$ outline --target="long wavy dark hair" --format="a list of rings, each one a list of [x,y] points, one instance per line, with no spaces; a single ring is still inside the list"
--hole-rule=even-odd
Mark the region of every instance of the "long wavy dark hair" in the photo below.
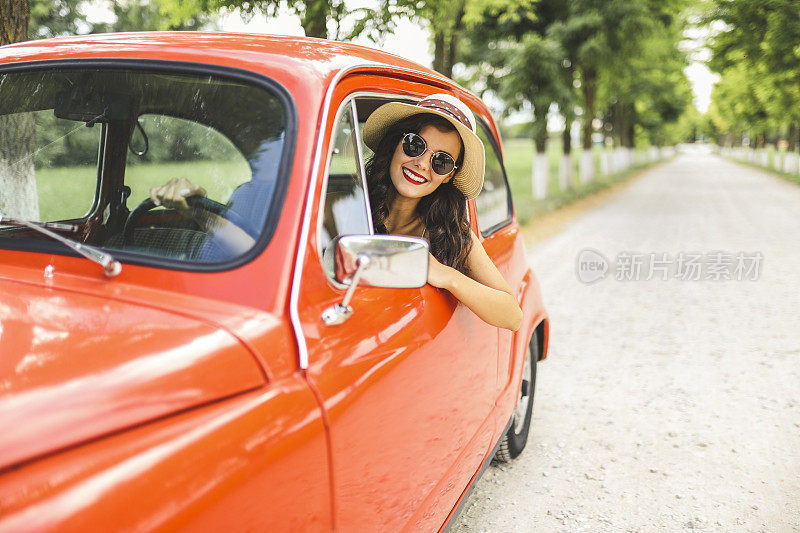
[[[452,180],[443,183],[432,193],[420,199],[415,211],[422,219],[426,229],[432,255],[442,263],[465,273],[467,272],[467,258],[472,246],[472,240],[465,195],[455,187]],[[374,227],[376,233],[388,233],[385,223],[389,214],[389,208],[398,194],[391,180],[389,172],[390,164],[398,145],[406,133],[419,133],[424,127],[431,125],[443,132],[456,131],[455,127],[447,120],[435,114],[418,114],[399,121],[390,127],[379,142],[374,154],[365,165]],[[464,158],[463,140],[462,148],[455,164],[460,168]]]

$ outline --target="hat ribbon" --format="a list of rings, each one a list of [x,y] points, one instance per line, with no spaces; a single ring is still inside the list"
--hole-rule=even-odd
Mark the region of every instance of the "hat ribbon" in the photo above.
[[[452,104],[443,100],[437,99],[426,99],[416,104],[420,107],[434,109],[450,116],[471,130],[474,129],[467,117],[462,111]]]

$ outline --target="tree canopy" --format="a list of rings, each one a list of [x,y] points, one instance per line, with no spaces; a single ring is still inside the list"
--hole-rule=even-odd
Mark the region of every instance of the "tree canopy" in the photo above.
[[[604,124],[603,131],[611,134],[623,146],[633,146],[637,138],[647,142],[663,143],[669,141],[663,133],[665,124],[674,123],[691,104],[691,90],[683,71],[688,59],[678,48],[686,22],[681,13],[685,6],[683,1],[658,2],[649,0],[540,0],[525,11],[515,10],[503,19],[492,13],[484,13],[484,21],[466,32],[467,45],[463,47],[460,58],[467,67],[465,82],[484,91],[490,91],[501,97],[511,109],[532,108],[534,116],[533,132],[540,152],[545,148],[547,114],[555,105],[569,126],[578,115],[582,120],[582,143],[585,149],[592,145],[597,120]]]
[[[706,16],[706,22],[716,29],[711,41],[712,58],[709,65],[722,77],[714,89],[712,106],[710,113],[716,127],[721,131],[721,142],[737,144],[746,139],[754,146],[759,146],[770,138],[786,137],[791,147],[796,146],[800,119],[800,24],[800,4],[794,0],[714,0],[712,8]]]
[[[691,92],[683,70],[688,61],[678,46],[687,23],[685,13],[692,0],[454,0],[379,0],[377,4],[353,7],[342,0],[215,0],[105,0],[113,16],[112,22],[88,23],[85,13],[89,0],[38,0],[31,10],[30,39],[69,34],[118,31],[215,29],[219,14],[235,9],[245,17],[274,16],[283,5],[297,15],[307,36],[348,39],[361,35],[378,42],[402,19],[416,21],[432,35],[433,67],[447,76],[454,77],[476,92],[493,94],[508,111],[532,109],[532,130],[539,150],[545,149],[548,113],[557,111],[565,119],[565,149],[570,149],[570,125],[580,119],[584,149],[590,147],[600,132],[626,147],[638,142],[662,143],[672,142],[671,128],[691,106]],[[760,41],[774,42],[759,69],[775,72],[774,66],[796,57],[796,51],[781,39],[797,31],[797,23],[783,20],[787,12],[797,11],[790,0],[757,0],[778,6],[774,15],[749,8],[745,0],[715,0],[715,16],[733,28],[717,35],[715,65],[722,70],[736,62],[736,54],[761,54]],[[772,74],[769,86],[751,87],[768,116],[780,114],[796,97],[797,67],[779,76]],[[717,108],[718,120],[733,123],[723,97]],[[756,74],[755,66],[745,72],[750,78]]]

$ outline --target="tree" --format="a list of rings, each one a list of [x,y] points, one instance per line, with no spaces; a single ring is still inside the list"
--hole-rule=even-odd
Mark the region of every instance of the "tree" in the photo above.
[[[716,84],[712,93],[712,105],[711,110],[717,126],[732,137],[741,137],[747,134],[750,140],[750,144],[753,148],[763,145],[768,123],[769,115],[761,100],[757,97],[756,88],[757,83],[744,61],[725,69],[722,73],[720,81]]]
[[[97,23],[92,26],[91,33],[109,32],[152,31],[168,30],[181,31],[198,30],[213,26],[214,16],[202,11],[185,11],[177,12],[173,10],[173,5],[159,0],[154,1],[144,0],[123,0],[108,2],[114,14],[114,21],[107,23]]]
[[[4,45],[24,41],[28,39],[28,27],[31,14],[31,10],[29,0],[0,0],[0,45]]]
[[[770,130],[787,132],[792,149],[796,146],[800,119],[800,46],[800,4],[792,0],[714,0],[713,7],[705,18],[708,23],[720,22],[724,23],[712,38],[711,47],[713,55],[709,65],[722,76],[721,86],[714,94],[721,101],[716,105],[717,121],[730,127],[753,130],[758,144],[762,142]],[[744,98],[747,104],[737,105],[733,98]]]
[[[0,115],[0,191],[0,213],[27,219],[39,219],[38,199],[32,155],[35,145],[35,130],[34,115],[30,113],[18,113],[9,115]],[[0,46],[27,40],[30,17],[30,5],[28,0],[0,0]]]
[[[466,35],[466,45],[458,59],[470,66],[467,79],[470,85],[482,92],[490,91],[503,99],[509,110],[519,110],[530,106],[533,110],[534,118],[531,130],[533,134],[537,152],[544,153],[547,137],[547,115],[552,105],[556,103],[565,115],[569,113],[574,105],[573,73],[560,41],[552,30],[555,24],[563,18],[566,12],[564,3],[559,0],[541,0],[536,5],[510,6],[498,16],[491,12],[485,12],[483,22],[470,28]]]
[[[677,49],[685,21],[680,15],[686,0],[575,0],[568,2],[557,0],[539,0],[528,13],[516,12],[501,22],[486,14],[483,22],[467,33],[467,46],[460,59],[471,66],[469,82],[499,94],[512,109],[529,104],[534,108],[537,148],[542,150],[546,136],[546,115],[552,104],[556,104],[566,121],[564,136],[566,151],[570,149],[570,129],[579,105],[583,120],[582,144],[585,149],[591,148],[594,118],[606,117],[619,144],[633,147],[636,130],[655,143],[661,125],[677,120],[691,99],[688,83],[682,71],[686,64],[686,56]]]
[[[85,15],[81,10],[87,2],[83,0],[36,0],[31,7],[28,35],[29,39],[37,39],[85,33],[88,28]]]
[[[161,14],[166,16],[170,24],[175,25],[183,24],[202,14],[216,14],[222,9],[239,9],[245,18],[252,17],[257,13],[263,13],[267,16],[276,16],[279,9],[283,4],[280,0],[156,0]],[[306,36],[322,38],[329,38],[328,20],[333,18],[340,19],[346,12],[344,0],[286,0],[286,5],[299,17]]]
[[[671,24],[685,2],[680,0],[574,0],[570,4],[569,14],[562,31],[562,39],[569,58],[577,73],[582,94],[583,119],[582,142],[584,149],[591,149],[594,119],[602,115],[605,107],[610,104],[617,104],[617,115],[627,116],[636,111],[632,101],[625,102],[625,94],[613,88],[605,91],[607,101],[597,101],[604,74],[606,80],[627,79],[639,76],[630,66],[634,59],[641,56],[643,49],[643,41],[652,34]],[[633,128],[633,121],[626,119],[629,128]]]
[[[676,46],[682,40],[683,20],[676,18],[667,26],[659,24],[654,26],[651,32],[638,40],[639,54],[622,56],[612,58],[612,68],[600,72],[598,98],[604,103],[606,123],[617,144],[626,147],[634,147],[637,139],[643,143],[660,145],[667,142],[664,126],[676,122],[691,104],[692,94],[689,83],[683,71],[687,64],[687,55]]]
[[[374,41],[378,42],[382,33],[390,31],[397,19],[404,18],[416,20],[430,28],[432,34],[434,49],[433,69],[448,77],[453,77],[453,67],[461,55],[462,39],[473,31],[479,33],[492,21],[501,23],[533,16],[533,8],[540,0],[433,0],[422,2],[415,0],[382,0],[378,9],[367,9],[353,10],[361,16],[349,38],[364,33]]]

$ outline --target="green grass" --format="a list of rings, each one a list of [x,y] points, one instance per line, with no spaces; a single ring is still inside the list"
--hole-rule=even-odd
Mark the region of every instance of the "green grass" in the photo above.
[[[97,179],[97,166],[76,166],[36,170],[37,189],[39,200],[39,220],[44,221],[63,220],[80,217],[87,213],[90,208],[94,198]]]
[[[208,197],[224,203],[238,185],[250,179],[250,167],[243,161],[198,161],[194,162],[152,163],[132,165],[126,169],[126,183],[133,190],[127,204],[130,209],[148,197],[150,188],[165,184],[172,177],[184,177],[206,189]],[[47,221],[62,220],[81,217],[88,211],[94,198],[97,175],[96,166],[77,166],[46,169],[37,169],[36,174],[39,199],[40,220]]]
[[[572,152],[573,177],[569,190],[561,191],[558,181],[558,169],[561,159],[561,142],[549,142],[547,151],[550,162],[550,180],[548,186],[548,198],[541,200],[533,198],[531,180],[534,147],[532,141],[523,139],[509,139],[504,145],[504,160],[518,219],[523,224],[538,215],[552,210],[624,180],[641,166],[631,168],[624,172],[608,176],[598,176],[592,183],[580,184],[578,172],[578,151]],[[206,188],[208,197],[224,203],[236,187],[250,178],[250,170],[245,162],[228,162],[199,161],[191,162],[138,164],[129,166],[126,171],[126,184],[132,187],[132,194],[127,203],[131,209],[147,197],[151,188],[165,183],[173,177],[183,177]],[[39,194],[40,220],[51,221],[82,217],[89,209],[94,196],[96,180],[96,168],[92,166],[37,169],[37,183]],[[597,169],[601,148],[596,147],[595,161]],[[784,173],[790,179],[798,179]]]
[[[548,197],[542,200],[533,198],[532,185],[532,173],[534,146],[532,141],[525,139],[510,139],[504,142],[504,162],[513,197],[515,209],[519,223],[523,225],[538,215],[551,211],[583,197],[590,195],[622,181],[646,165],[634,165],[625,171],[607,176],[600,176],[599,171],[599,161],[602,147],[594,147],[596,176],[595,180],[586,184],[580,183],[578,171],[579,148],[572,152],[573,172],[569,190],[561,191],[558,179],[558,169],[561,159],[561,142],[548,142],[547,152],[550,163],[550,170],[548,188]]]

